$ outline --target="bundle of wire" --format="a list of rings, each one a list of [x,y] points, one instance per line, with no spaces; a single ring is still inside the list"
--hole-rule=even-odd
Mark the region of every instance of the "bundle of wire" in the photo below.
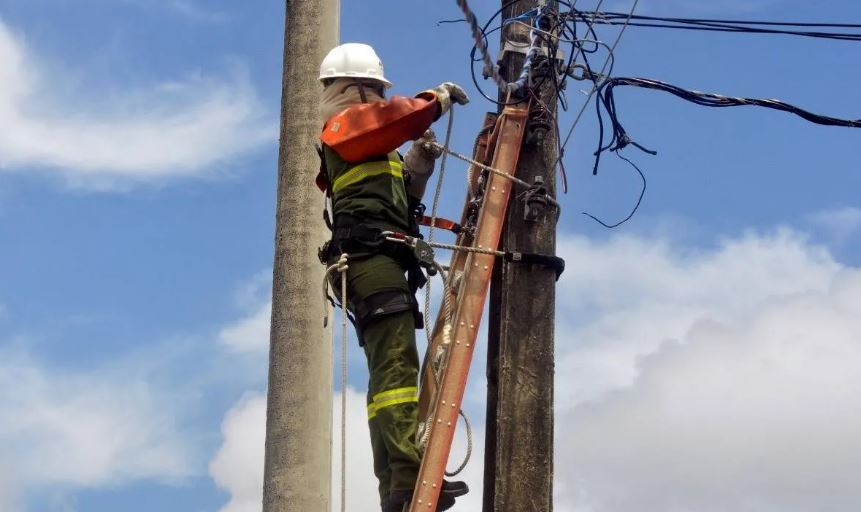
[[[617,227],[631,218],[638,209],[646,188],[646,179],[639,167],[630,160],[618,152],[629,145],[636,147],[642,151],[653,155],[658,154],[633,140],[619,121],[614,92],[616,86],[632,86],[664,91],[701,106],[717,107],[757,106],[790,113],[816,124],[830,126],[861,128],[861,119],[851,120],[836,118],[813,113],[782,101],[774,99],[764,99],[733,97],[710,93],[688,90],[660,81],[642,78],[608,78],[597,87],[596,106],[599,124],[599,139],[594,161],[593,174],[597,174],[602,154],[608,151],[612,152],[632,166],[642,179],[643,187],[636,205],[629,215],[622,221],[609,225],[592,215],[584,212],[588,216],[602,225],[609,228]],[[610,121],[612,133],[610,141],[605,145],[605,112]]]
[[[521,104],[531,98],[541,110],[543,116],[548,118],[559,135],[558,118],[548,106],[540,101],[537,92],[548,83],[552,84],[556,102],[564,110],[568,110],[568,103],[564,92],[569,75],[567,71],[572,69],[578,57],[599,52],[602,47],[609,49],[606,44],[598,40],[598,36],[588,22],[585,39],[579,36],[573,14],[575,10],[572,4],[561,0],[559,4],[569,9],[566,13],[548,9],[531,9],[500,21],[497,27],[489,27],[520,0],[514,0],[505,4],[492,15],[483,26],[473,30],[476,42],[470,53],[472,79],[476,88],[485,99],[499,106],[508,106]],[[518,81],[522,87],[515,88],[506,83],[502,90],[513,92],[510,96],[502,101],[485,92],[477,78],[476,63],[484,62],[484,77],[500,83],[494,75],[499,69],[488,67],[488,36],[513,25],[520,25],[529,30],[532,39],[531,44],[508,40],[504,42],[512,46],[520,46],[534,57],[534,64],[528,77],[522,75]],[[567,178],[562,158],[558,160],[563,192],[567,192]],[[439,23],[468,22],[476,17],[466,9],[466,19],[443,21]],[[568,56],[565,62],[550,58],[561,54]],[[557,135],[558,150],[561,156],[564,150],[560,139]],[[544,48],[546,52],[534,53],[536,46]],[[607,57],[612,72],[612,50]],[[459,1],[462,8],[469,6]]]
[[[631,165],[643,180],[643,187],[634,210],[620,222],[610,225],[587,213],[585,214],[607,227],[616,227],[631,218],[639,206],[645,192],[646,180],[642,170],[618,152],[630,144],[649,154],[657,154],[632,140],[618,119],[614,90],[618,86],[633,86],[664,91],[696,104],[712,107],[757,106],[791,113],[816,124],[860,128],[861,120],[846,120],[816,114],[778,100],[733,97],[688,90],[660,81],[641,78],[612,78],[614,63],[613,48],[600,41],[594,29],[594,25],[611,25],[630,26],[754,34],[775,34],[848,41],[861,41],[861,32],[849,32],[845,29],[861,29],[861,24],[847,23],[806,23],[646,16],[634,14],[636,3],[630,13],[600,11],[601,2],[593,13],[577,10],[572,2],[560,0],[559,5],[568,8],[560,12],[534,9],[501,21],[497,27],[489,30],[494,21],[521,0],[508,1],[480,29],[465,0],[458,0],[459,4],[473,21],[476,43],[471,52],[473,82],[483,97],[500,106],[518,104],[532,98],[546,114],[550,114],[558,135],[558,119],[551,109],[539,101],[537,92],[550,80],[560,107],[566,111],[568,106],[564,91],[568,76],[590,80],[595,84],[589,95],[595,94],[600,133],[592,174],[597,174],[601,156],[605,151],[611,151]],[[519,89],[519,94],[511,94],[507,101],[501,102],[487,94],[481,87],[475,73],[475,62],[491,62],[488,52],[488,36],[512,24],[521,24],[529,28],[532,39],[530,48],[536,44],[547,48],[547,56],[557,55],[562,46],[567,52],[567,64],[542,56],[536,60],[534,71]],[[594,72],[589,61],[590,55],[600,51],[602,47],[610,51],[600,74]],[[565,143],[560,143],[558,160],[565,190],[567,186],[563,162]],[[605,115],[609,120],[612,136],[605,145]],[[586,24],[585,36],[581,36],[576,32],[580,23]],[[583,76],[573,75],[575,68],[583,68]],[[580,118],[579,114],[567,136],[566,142]],[[576,64],[581,57],[583,64]]]
[[[599,87],[596,101],[600,130],[599,142],[593,174],[597,174],[600,155],[606,151],[616,151],[630,144],[646,152],[653,154],[654,152],[646,149],[632,140],[618,119],[614,93],[615,88],[619,86],[632,86],[663,91],[702,106],[717,107],[757,106],[790,113],[816,124],[842,127],[861,128],[861,120],[850,120],[831,117],[813,113],[782,101],[774,99],[763,99],[734,97],[688,90],[660,81],[642,78],[608,78]],[[604,124],[602,110],[608,115],[612,128],[612,137],[609,143],[604,146]]]

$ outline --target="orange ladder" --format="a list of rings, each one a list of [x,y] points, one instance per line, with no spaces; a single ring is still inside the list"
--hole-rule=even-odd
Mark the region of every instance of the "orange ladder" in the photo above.
[[[452,284],[444,290],[453,306],[451,332],[445,333],[445,310],[441,309],[425,359],[419,405],[420,434],[428,438],[409,512],[434,511],[438,500],[463,398],[478,331],[496,258],[493,254],[459,251],[452,256],[449,273]],[[514,182],[502,176],[472,166],[470,190],[461,224],[466,228],[457,236],[457,245],[481,249],[498,249],[506,212]],[[476,144],[475,159],[509,175],[515,174],[529,113],[528,102],[518,106],[507,106],[501,115],[489,114]]]

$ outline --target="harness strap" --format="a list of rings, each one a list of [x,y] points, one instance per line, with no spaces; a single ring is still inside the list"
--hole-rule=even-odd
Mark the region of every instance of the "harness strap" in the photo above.
[[[320,159],[320,167],[317,175],[315,178],[315,184],[321,192],[325,192],[328,197],[330,197],[332,193],[328,177],[328,172],[325,160],[325,157],[323,149],[321,145],[317,144],[315,148]]]
[[[448,219],[437,217],[433,218],[422,215],[417,220],[420,225],[442,229],[450,231],[455,234],[459,234],[462,230],[462,226],[460,224]]]

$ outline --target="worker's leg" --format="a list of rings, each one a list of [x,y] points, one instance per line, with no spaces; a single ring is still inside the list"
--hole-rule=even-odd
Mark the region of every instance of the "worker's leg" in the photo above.
[[[420,455],[415,443],[417,420],[417,387],[419,362],[415,341],[415,328],[413,312],[396,306],[379,308],[382,312],[366,320],[361,327],[361,338],[364,343],[369,366],[369,422],[375,459],[375,472],[380,480],[381,497],[391,490],[406,490],[414,487],[420,463]],[[356,304],[366,300],[370,303],[375,299],[401,294],[410,294],[403,268],[397,261],[387,256],[378,255],[367,259],[351,263],[348,273],[351,301],[357,313],[361,313],[361,308],[356,308]],[[384,466],[380,458],[385,454],[385,466],[389,472],[389,481],[385,483],[386,472],[376,470]]]
[[[415,439],[418,413],[417,396],[418,357],[415,345],[413,313],[397,314],[370,326],[367,331],[376,331],[375,335],[368,334],[369,362],[371,369],[371,389],[376,418],[388,455],[388,465],[391,472],[390,490],[413,490],[420,463],[420,456]],[[373,343],[385,339],[383,343]]]
[[[391,475],[388,459],[388,452],[386,448],[382,433],[372,406],[372,395],[368,393],[369,426],[373,459],[374,459],[374,471],[379,483],[378,487],[381,501],[390,493]]]

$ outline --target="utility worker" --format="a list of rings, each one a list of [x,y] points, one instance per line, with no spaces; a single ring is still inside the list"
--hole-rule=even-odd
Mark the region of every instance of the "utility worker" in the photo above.
[[[418,235],[417,215],[423,213],[422,197],[436,158],[441,155],[429,126],[449,110],[453,101],[463,105],[469,101],[463,88],[448,82],[411,98],[396,96],[386,101],[385,92],[392,84],[384,76],[383,66],[374,49],[365,44],[349,43],[334,48],[323,60],[319,79],[325,87],[320,107],[323,126],[321,137],[321,170],[316,183],[331,199],[333,237],[321,253],[321,259],[330,264],[343,253],[349,254],[348,285],[348,308],[353,315],[358,337],[367,357],[369,376],[367,407],[374,464],[383,512],[400,512],[410,503],[422,456],[416,442],[419,361],[414,330],[423,326],[414,292],[426,282],[417,258],[408,246],[388,241],[380,234],[387,231]],[[446,510],[454,505],[455,498],[469,492],[464,482],[444,482],[437,510]],[[415,141],[403,159],[396,149],[410,139]],[[340,289],[339,276],[334,276],[334,287]]]

